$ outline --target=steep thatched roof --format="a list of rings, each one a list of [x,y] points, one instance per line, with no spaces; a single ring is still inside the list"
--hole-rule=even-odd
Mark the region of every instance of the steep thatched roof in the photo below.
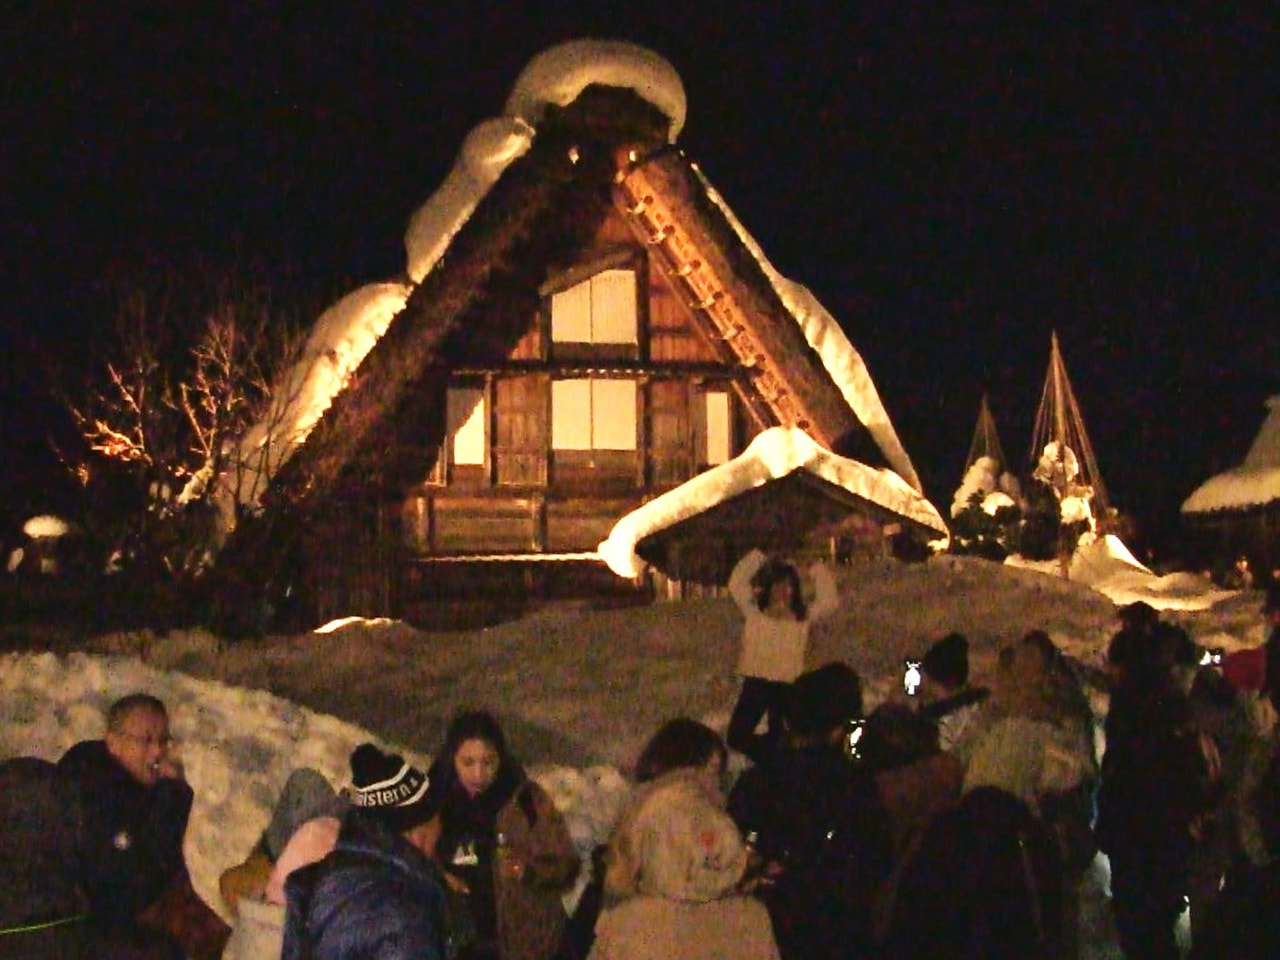
[[[502,355],[512,349],[538,314],[538,288],[553,268],[572,263],[609,213],[616,151],[621,143],[651,149],[665,141],[667,119],[628,90],[590,87],[569,108],[550,108],[528,153],[512,163],[456,236],[436,268],[427,275],[302,446],[276,477],[274,499],[305,505],[339,493],[351,482],[368,493],[370,483],[394,488],[423,477],[443,437],[444,391],[449,371],[460,355]]]

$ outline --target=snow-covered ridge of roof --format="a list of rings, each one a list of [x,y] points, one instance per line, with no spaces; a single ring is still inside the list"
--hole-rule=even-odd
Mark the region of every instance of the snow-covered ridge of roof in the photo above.
[[[313,428],[405,304],[412,288],[405,283],[369,284],[350,293],[324,311],[313,328],[301,356],[282,379],[267,417],[247,432],[240,444],[242,462],[266,479],[296,450]],[[249,500],[261,494],[264,484],[245,483],[239,490]]]
[[[630,89],[664,113],[671,120],[668,142],[675,142],[684,125],[687,109],[686,96],[681,78],[669,62],[648,49],[626,42],[591,39],[581,39],[560,44],[535,56],[520,74],[504,109],[505,114],[536,124],[548,104],[564,106],[574,101],[588,85],[597,84]]]
[[[719,193],[696,165],[695,171],[709,198],[721,211],[737,235],[758,263],[785,307],[798,324],[811,348],[815,351],[850,407],[869,431],[889,464],[916,491],[922,491],[922,485],[911,461],[900,441],[863,360],[834,319],[808,288],[781,275],[771,263],[755,239],[744,227]]]
[[[801,469],[938,532],[938,539],[947,539],[949,530],[935,507],[897,473],[887,469],[878,469],[832,454],[797,427],[774,427],[759,433],[739,457],[705,471],[679,487],[653,499],[620,519],[597,550],[611,569],[621,577],[639,576],[643,563],[634,550],[643,538],[704,511],[709,507]]]
[[[1280,395],[1268,399],[1266,405],[1270,412],[1259,431],[1245,459],[1241,465],[1213,476],[1194,491],[1181,506],[1182,513],[1201,513],[1263,506],[1280,499]]]
[[[415,283],[420,283],[440,259],[457,233],[466,223],[480,202],[510,164],[530,149],[535,133],[533,127],[519,117],[500,117],[483,121],[469,133],[453,167],[440,187],[412,216],[405,237],[408,276]]]

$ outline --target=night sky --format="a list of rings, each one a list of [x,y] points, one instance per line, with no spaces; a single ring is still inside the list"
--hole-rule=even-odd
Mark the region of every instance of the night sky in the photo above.
[[[838,18],[800,2],[759,14],[747,4],[614,4],[608,16],[583,3],[372,4],[244,3],[26,3],[0,21],[0,57],[10,78],[0,99],[0,500],[7,515],[52,506],[46,435],[59,429],[31,356],[56,349],[77,357],[111,328],[100,282],[108,275],[199,257],[234,264],[281,264],[330,296],[402,272],[407,218],[438,187],[470,127],[499,112],[520,70],[536,53],[562,40],[591,36],[636,41],[668,59],[684,79],[690,111],[681,142],[783,273],[811,287],[860,349],[932,499],[946,513],[959,479],[983,392],[988,391],[1006,451],[1023,465],[1055,328],[1113,501],[1140,520],[1150,539],[1168,540],[1180,501],[1204,478],[1241,460],[1280,381],[1280,39],[1271,5],[1142,3],[1054,4],[854,3]]]

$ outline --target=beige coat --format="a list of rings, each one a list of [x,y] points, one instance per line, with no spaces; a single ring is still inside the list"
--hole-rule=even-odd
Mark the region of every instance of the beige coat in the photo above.
[[[590,960],[777,960],[778,953],[767,911],[759,900],[735,893],[748,859],[736,825],[712,797],[694,769],[674,770],[644,786],[622,817],[611,844],[605,891],[624,900],[601,913]]]
[[[779,955],[767,911],[761,902],[752,897],[736,895],[704,902],[687,902],[654,895],[638,895],[605,910],[597,923],[595,941],[588,960],[751,960],[778,960]]]

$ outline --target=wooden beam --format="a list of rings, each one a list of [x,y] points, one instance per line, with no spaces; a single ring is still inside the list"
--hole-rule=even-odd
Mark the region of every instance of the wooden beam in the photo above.
[[[654,251],[660,266],[678,289],[686,294],[691,309],[702,314],[710,320],[722,342],[728,345],[742,367],[751,371],[756,387],[777,423],[819,433],[819,422],[785,383],[783,358],[773,357],[752,331],[753,323],[736,299],[707,264],[689,233],[682,228],[673,212],[647,177],[642,167],[634,167],[619,174],[615,189],[615,202],[636,224]],[[816,439],[831,446],[837,438],[819,435]]]

